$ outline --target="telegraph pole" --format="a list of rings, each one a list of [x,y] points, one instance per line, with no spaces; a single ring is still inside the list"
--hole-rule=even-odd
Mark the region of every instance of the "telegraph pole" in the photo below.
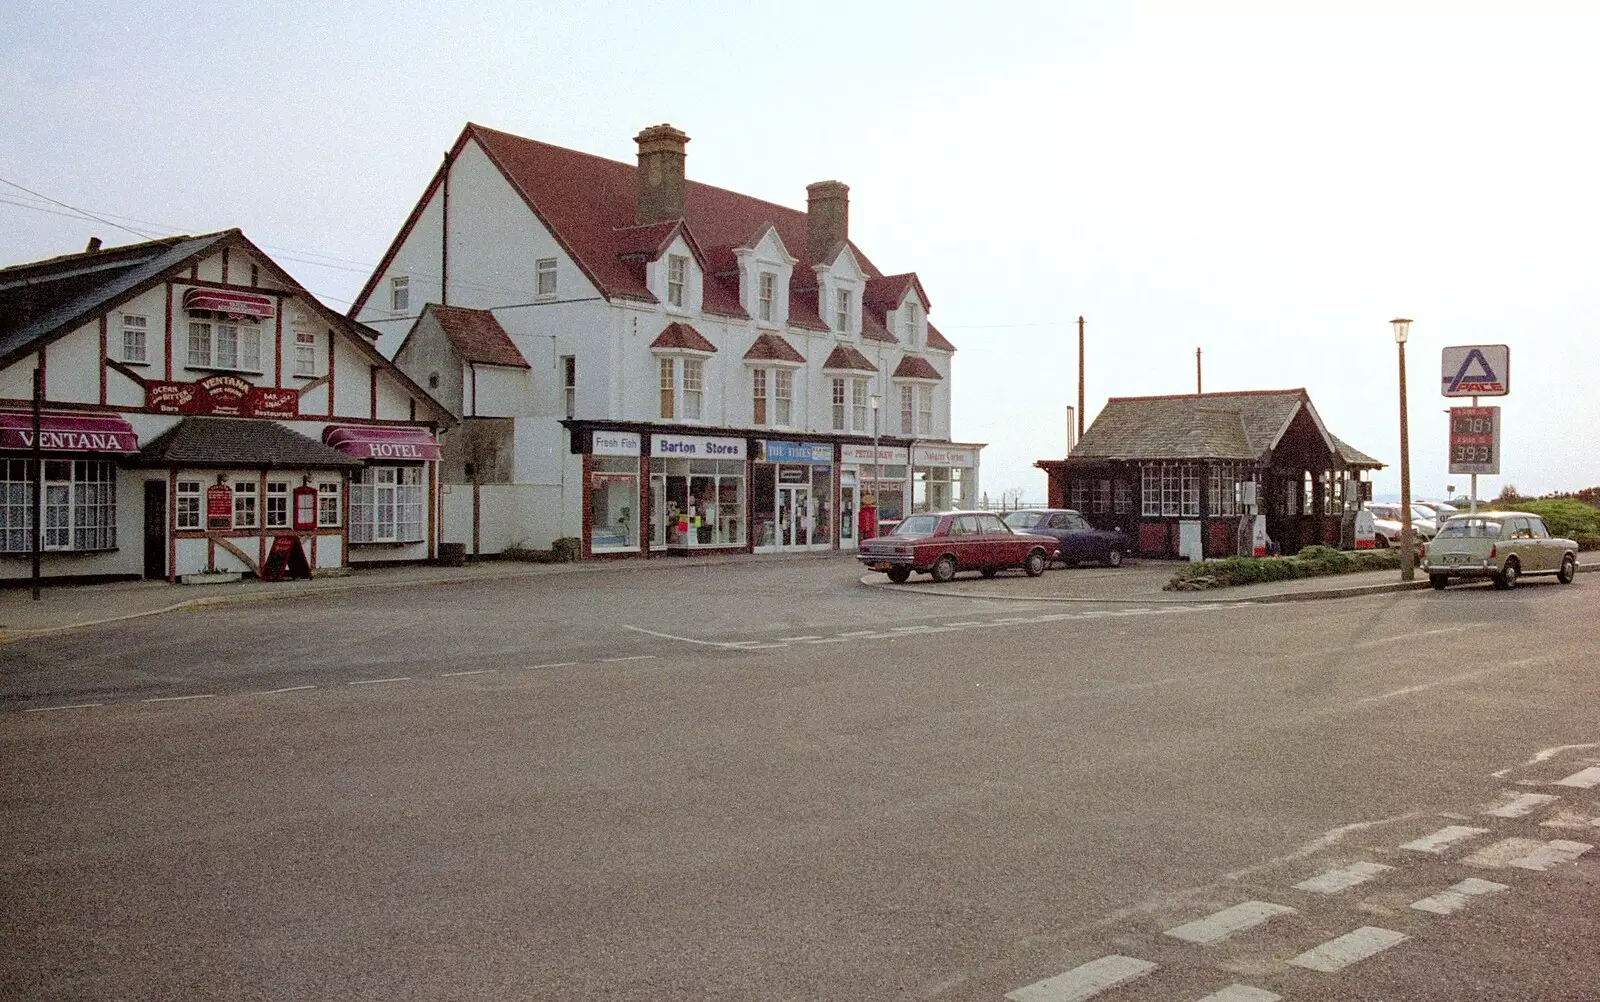
[[[1078,327],[1078,385],[1077,426],[1078,438],[1081,439],[1084,431],[1085,397],[1085,384],[1084,367],[1085,355],[1084,318],[1081,314],[1077,319]]]
[[[44,492],[42,437],[42,414],[44,395],[44,370],[42,366],[34,368],[32,375],[32,412],[33,500],[31,547],[31,596],[34,601],[41,600],[43,496]]]

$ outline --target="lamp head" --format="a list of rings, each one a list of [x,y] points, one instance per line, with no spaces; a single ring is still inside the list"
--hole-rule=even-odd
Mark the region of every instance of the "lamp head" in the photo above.
[[[1411,320],[1407,318],[1396,318],[1391,321],[1394,328],[1394,336],[1397,344],[1403,344],[1407,342],[1409,335],[1409,327]]]
[[[869,397],[869,405],[871,410],[875,412],[881,407],[881,396],[878,394],[871,394]]]

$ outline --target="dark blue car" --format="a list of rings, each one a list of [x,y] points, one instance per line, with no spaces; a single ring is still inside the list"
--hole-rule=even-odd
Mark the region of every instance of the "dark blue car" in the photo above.
[[[1007,514],[1003,520],[1014,530],[1053,537],[1059,541],[1058,559],[1069,566],[1086,561],[1098,562],[1110,567],[1121,567],[1125,555],[1131,548],[1129,537],[1120,529],[1104,530],[1093,528],[1078,511],[1067,509],[1024,509]]]

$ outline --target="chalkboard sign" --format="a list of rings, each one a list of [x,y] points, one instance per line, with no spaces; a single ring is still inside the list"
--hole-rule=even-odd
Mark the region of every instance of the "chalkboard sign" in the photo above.
[[[206,493],[207,509],[207,529],[231,529],[233,517],[233,491],[227,484],[218,484],[208,488]]]
[[[310,578],[310,567],[298,537],[293,535],[275,536],[259,574],[260,579],[264,581],[281,581],[287,576],[299,578]]]

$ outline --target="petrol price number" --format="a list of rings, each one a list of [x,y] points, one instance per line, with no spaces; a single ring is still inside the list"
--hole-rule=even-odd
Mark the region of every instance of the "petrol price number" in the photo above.
[[[1483,474],[1498,475],[1499,469],[1500,407],[1465,407],[1450,409],[1449,470],[1450,474]]]

